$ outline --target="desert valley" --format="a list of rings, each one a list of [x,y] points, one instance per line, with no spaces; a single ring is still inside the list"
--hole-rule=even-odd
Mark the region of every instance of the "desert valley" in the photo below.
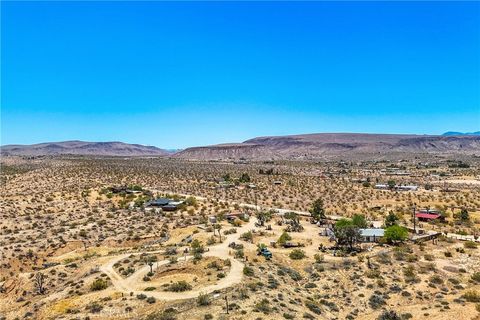
[[[443,136],[341,135],[330,134],[259,138],[244,143],[192,148],[176,152],[168,152],[157,148],[115,143],[92,144],[76,142],[30,146],[2,146],[1,170],[0,271],[0,319],[405,319],[480,319],[480,136]]]

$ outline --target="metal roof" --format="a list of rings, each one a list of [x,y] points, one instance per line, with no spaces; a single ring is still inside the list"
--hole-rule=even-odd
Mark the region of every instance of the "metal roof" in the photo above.
[[[431,214],[427,213],[416,213],[416,217],[419,218],[432,219],[436,219],[441,217],[441,215],[437,214],[429,213]]]
[[[369,228],[365,229],[359,229],[361,236],[366,237],[372,236],[379,237],[383,237],[384,235],[384,231],[386,230],[382,229]]]
[[[159,198],[154,200],[150,203],[152,204],[161,205],[166,205],[170,203],[172,201],[169,199],[163,198]]]

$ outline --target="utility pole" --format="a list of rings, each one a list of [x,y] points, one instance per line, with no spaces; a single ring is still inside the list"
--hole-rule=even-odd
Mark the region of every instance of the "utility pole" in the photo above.
[[[228,297],[227,293],[226,293],[224,298],[226,303],[226,313],[229,314],[229,308],[228,301]]]
[[[414,234],[416,234],[416,205],[414,202],[413,209],[413,220],[414,230]]]

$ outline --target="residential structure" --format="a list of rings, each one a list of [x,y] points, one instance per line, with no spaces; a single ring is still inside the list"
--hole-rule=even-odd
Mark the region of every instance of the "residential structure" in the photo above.
[[[359,231],[360,231],[361,242],[377,242],[384,237],[384,229],[368,228],[364,229],[360,229]]]

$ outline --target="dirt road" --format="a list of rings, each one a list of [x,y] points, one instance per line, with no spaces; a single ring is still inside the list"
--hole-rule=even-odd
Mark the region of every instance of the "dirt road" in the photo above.
[[[145,283],[142,279],[149,271],[150,267],[146,265],[127,278],[123,278],[115,271],[113,266],[118,262],[132,255],[139,255],[143,253],[157,253],[160,251],[150,252],[128,253],[112,257],[111,259],[100,267],[100,270],[108,276],[116,290],[129,294],[131,291],[134,294],[143,294],[155,297],[156,299],[168,301],[195,298],[201,293],[208,293],[230,287],[241,282],[243,274],[244,263],[229,256],[230,249],[228,246],[229,243],[238,241],[241,234],[254,228],[254,219],[250,219],[248,223],[237,229],[237,233],[227,235],[222,243],[209,247],[209,251],[205,252],[203,256],[210,257],[217,257],[223,259],[230,258],[231,264],[230,270],[226,277],[221,279],[217,283],[205,287],[185,292],[173,292],[143,291],[138,288],[144,287]],[[162,260],[154,265],[154,270],[158,267],[170,263],[169,260]],[[187,259],[192,258],[189,255]]]

